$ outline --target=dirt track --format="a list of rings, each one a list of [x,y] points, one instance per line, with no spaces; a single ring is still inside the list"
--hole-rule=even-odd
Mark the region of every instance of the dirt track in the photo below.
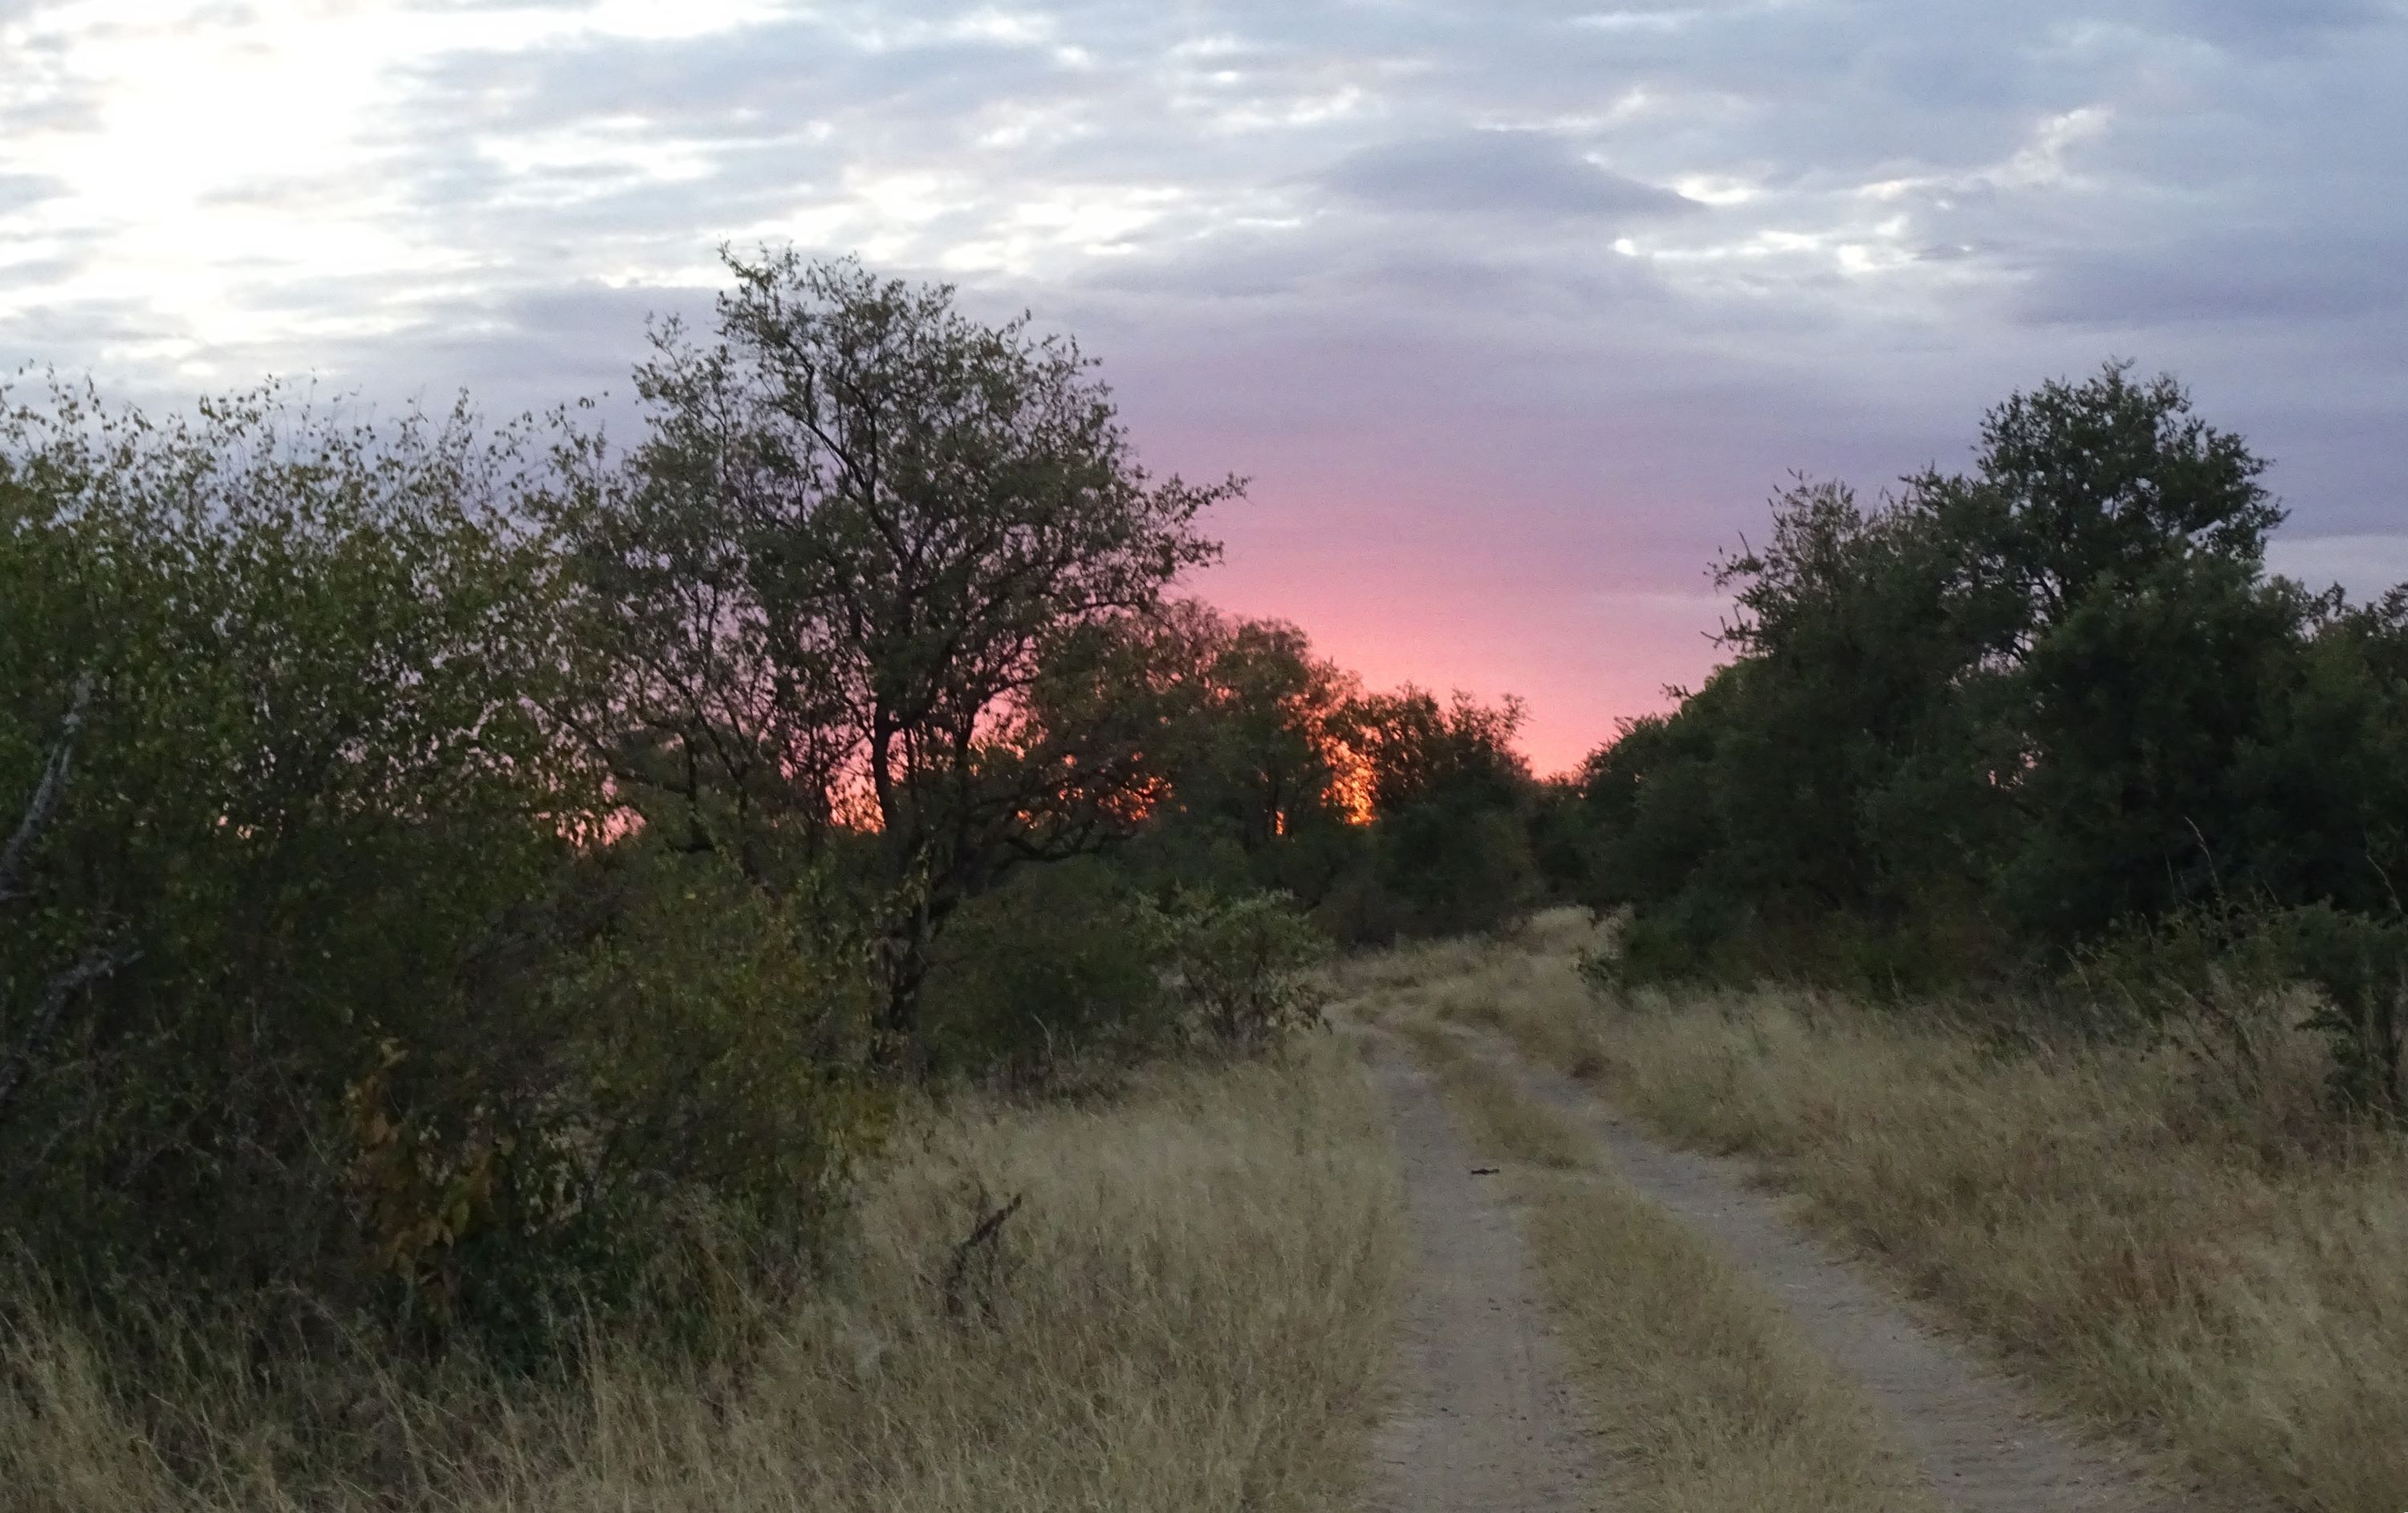
[[[1780,1200],[1751,1188],[1742,1164],[1675,1149],[1642,1134],[1570,1079],[1524,1063],[1495,1042],[1479,1048],[1519,1078],[1525,1089],[1588,1129],[1633,1186],[1718,1247],[1792,1316],[1805,1335],[1866,1397],[1898,1446],[1917,1463],[1944,1506],[1983,1513],[2170,1513],[2200,1504],[2155,1489],[2132,1464],[2047,1416],[2026,1390],[1969,1348],[1926,1328],[1862,1269],[1801,1233]],[[1475,1176],[1432,1084],[1391,1044],[1374,1062],[1393,1105],[1419,1251],[1401,1387],[1404,1407],[1388,1426],[1381,1455],[1380,1507],[1399,1513],[1610,1507],[1609,1477],[1594,1460],[1560,1347],[1550,1335],[1510,1209]]]
[[[1469,1150],[1458,1135],[1437,1088],[1399,1046],[1382,1044],[1372,1063],[1391,1105],[1417,1251],[1399,1357],[1398,1404],[1376,1449],[1374,1506],[1385,1513],[1544,1513],[1602,1506],[1602,1488],[1585,1441],[1585,1412],[1573,1392],[1564,1349],[1552,1334],[1515,1220],[1491,1177],[1474,1175]]]

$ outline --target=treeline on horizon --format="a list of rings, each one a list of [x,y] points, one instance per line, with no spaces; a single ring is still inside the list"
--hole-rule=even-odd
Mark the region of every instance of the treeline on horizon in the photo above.
[[[966,1079],[1041,1092],[1148,1056],[1250,1053],[1317,1016],[1299,973],[1327,944],[1492,928],[1543,896],[1538,852],[1569,792],[1541,792],[1512,748],[1519,707],[1365,689],[1285,624],[1235,620],[1176,595],[1179,578],[1216,555],[1203,518],[1240,488],[1149,476],[1088,363],[1069,341],[967,318],[946,291],[772,251],[739,261],[707,337],[664,323],[636,378],[643,421],[623,444],[580,407],[494,430],[466,408],[378,421],[270,387],[169,418],[106,405],[85,385],[0,396],[0,1330],[61,1306],[166,1349],[155,1321],[213,1311],[271,1356],[359,1337],[542,1363],[590,1320],[688,1317],[732,1276],[808,1277],[859,1166],[921,1091]]]
[[[2293,988],[2311,993],[2310,1021],[2329,1036],[2336,1095],[2347,1106],[2393,1117],[2408,1108],[2401,1055],[2408,1021],[2408,935],[2398,888],[2408,879],[2408,586],[2365,605],[2268,573],[2264,547],[2285,513],[2259,482],[2265,464],[2240,437],[2200,420],[2180,384],[2113,364],[2095,376],[2015,394],[1986,415],[1971,473],[1924,472],[1869,507],[1840,483],[1802,480],[1776,499],[1770,538],[1721,559],[1713,577],[1734,603],[1720,638],[1729,659],[1669,714],[1629,721],[1582,771],[1583,897],[1629,913],[1618,958],[1598,969],[1621,981],[1788,978],[1901,999],[1963,991],[2105,1027]]]

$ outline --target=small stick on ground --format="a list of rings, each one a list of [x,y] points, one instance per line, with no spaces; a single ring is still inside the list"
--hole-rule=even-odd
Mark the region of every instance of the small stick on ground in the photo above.
[[[988,1276],[992,1280],[995,1250],[1003,1225],[1023,1205],[1025,1194],[1022,1193],[985,1214],[973,1228],[968,1236],[955,1246],[942,1283],[947,1317],[959,1320],[965,1312],[964,1293],[973,1261],[982,1256],[987,1257]],[[991,1287],[980,1289],[979,1305],[982,1316],[991,1323],[995,1318],[995,1305]]]

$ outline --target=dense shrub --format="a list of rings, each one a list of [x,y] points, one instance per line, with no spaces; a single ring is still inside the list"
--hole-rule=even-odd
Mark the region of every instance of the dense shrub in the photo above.
[[[1170,988],[1191,1036],[1220,1050],[1256,1050],[1287,1034],[1320,1022],[1323,996],[1304,971],[1323,957],[1327,944],[1286,896],[1264,892],[1229,898],[1183,889],[1167,905],[1149,910],[1152,930],[1168,971]]]
[[[2214,1037],[2207,1053],[2247,1069],[2259,1056],[2258,1040],[2282,1025],[2318,1032],[2329,1054],[2331,1091],[2343,1106],[2392,1120],[2408,1114],[2408,1080],[2403,1080],[2403,1052],[2408,1052],[2408,923],[2396,914],[2354,913],[2322,902],[2292,908],[2212,905],[2134,926],[2082,953],[2069,976],[2069,989],[2087,1002],[2128,1010],[2141,1023],[2204,1029]]]
[[[1023,871],[964,906],[939,935],[925,1006],[939,1071],[1025,1080],[1040,1078],[1055,1064],[1083,1058],[1123,1056],[1163,1046],[1176,1028],[1162,979],[1165,965],[1161,942],[1145,901],[1112,866],[1088,857]]]
[[[1226,893],[1203,887],[1173,886],[1160,902],[1117,866],[1098,858],[1025,871],[967,906],[943,934],[927,1002],[943,1070],[1031,1084],[1079,1068],[1176,1050],[1251,1051],[1318,1021],[1320,1002],[1305,973],[1328,949],[1326,938],[1286,895],[1266,891]]]
[[[549,1312],[618,1296],[668,1214],[708,1204],[772,1223],[804,1219],[872,1112],[841,1093],[862,961],[808,932],[797,910],[688,864],[615,856],[601,790],[546,717],[578,664],[560,629],[554,557],[523,529],[512,438],[481,435],[465,415],[358,425],[269,392],[205,407],[197,421],[159,423],[64,393],[0,419],[0,806],[8,827],[58,769],[0,906],[0,1223],[36,1265],[106,1293],[124,1276],[229,1292],[311,1298],[436,1330],[467,1320],[522,1337]]]
[[[2034,987],[2093,951],[2235,899],[2283,925],[2212,931],[2223,948],[2272,950],[2326,993],[2364,1064],[2355,1102],[2389,1076],[2390,1019],[2366,978],[2384,950],[2392,878],[2408,869],[2408,797],[2396,750],[2408,713],[2408,593],[2358,607],[2266,573],[2264,545],[2283,513],[2258,482],[2264,465],[2237,436],[2205,424],[2172,378],[2140,381],[2118,364],[2080,383],[2049,382],[1990,411],[1970,472],[1920,474],[1872,507],[1838,484],[1802,482],[1776,499],[1771,535],[1716,567],[1735,604],[1721,638],[1730,659],[1669,715],[1632,721],[1584,771],[1588,903],[1632,911],[1616,970],[1632,977],[1785,977],[1894,994],[1944,992],[1971,980]]]
[[[505,464],[461,419],[356,429],[268,393],[208,407],[198,422],[160,425],[65,394],[0,423],[0,602],[9,674],[0,696],[0,793],[30,793],[41,744],[79,679],[94,689],[61,804],[33,849],[0,963],[9,1053],[32,1068],[7,1109],[5,1192],[12,1231],[79,1263],[108,1256],[256,1283],[339,1270],[352,1241],[335,1159],[345,1087],[378,1069],[380,1045],[457,1039],[513,992],[523,961],[506,949],[514,915],[566,868],[587,797],[542,729],[538,703],[560,655],[550,635],[546,562],[509,523]],[[55,973],[97,949],[124,959],[47,1027],[19,1018]]]

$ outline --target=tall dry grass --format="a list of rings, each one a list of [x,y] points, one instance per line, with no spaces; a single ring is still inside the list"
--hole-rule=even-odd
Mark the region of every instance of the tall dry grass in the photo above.
[[[1533,1055],[1593,1079],[1614,1100],[1683,1142],[1758,1158],[1770,1180],[1811,1196],[1813,1215],[2070,1403],[2171,1448],[2201,1477],[2265,1506],[2338,1513],[2397,1513],[2408,1505],[2408,1140],[2339,1120],[2323,1105],[2323,1047],[2291,1026],[2293,1011],[2267,1005],[2258,1023],[2183,1025],[2148,1045],[2001,1035],[1996,1014],[1885,1010],[1808,994],[1633,995],[1609,1006],[1586,992],[1560,942],[1515,960],[1494,951],[1440,997],[1448,1017],[1503,1029]]]
[[[731,1302],[743,1343],[697,1364],[631,1347],[599,1349],[578,1380],[549,1390],[502,1387],[462,1369],[433,1378],[387,1370],[332,1381],[357,1400],[304,1429],[289,1409],[294,1399],[224,1359],[152,1360],[137,1377],[60,1326],[23,1323],[0,1344],[0,1506],[52,1513],[122,1513],[126,1510],[437,1509],[524,1513],[595,1509],[1149,1510],[1325,1508],[1354,1482],[1382,1376],[1403,1252],[1398,1195],[1382,1113],[1358,1067],[1334,1042],[1320,1039],[1278,1061],[1154,1075],[1128,1096],[1083,1107],[959,1107],[924,1130],[867,1192],[847,1263],[824,1292],[804,1303]],[[979,1219],[1021,1197],[986,1243],[962,1250]]]
[[[1937,1505],[1916,1471],[1882,1433],[1863,1402],[1761,1291],[1709,1245],[1598,1162],[1595,1140],[1427,1017],[1414,1017],[1398,1025],[1431,1067],[1481,1153],[1500,1159],[1552,1311],[1574,1357],[1602,1452],[1611,1506],[1663,1513],[1936,1513]]]

